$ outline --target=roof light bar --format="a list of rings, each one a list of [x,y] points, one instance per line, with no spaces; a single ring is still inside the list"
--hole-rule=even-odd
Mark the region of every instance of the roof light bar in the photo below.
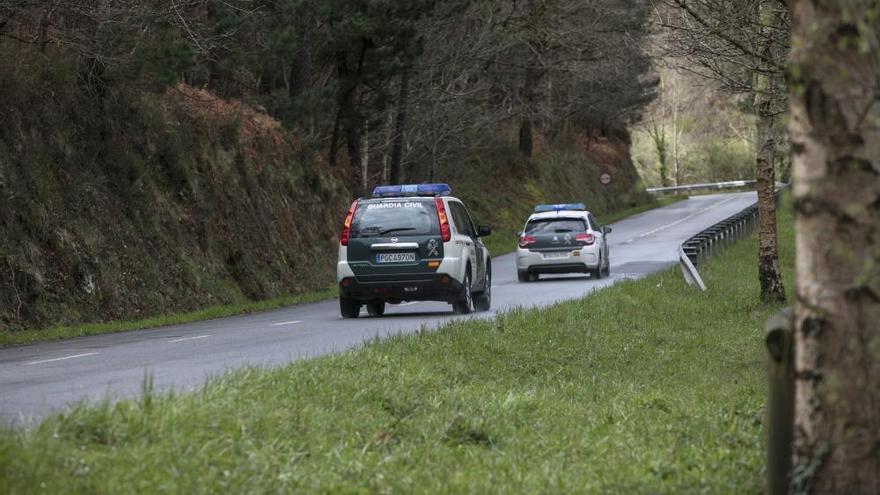
[[[447,196],[453,194],[449,185],[444,183],[435,183],[433,184],[417,184],[376,186],[373,191],[372,197],[379,198],[392,197],[415,196]]]
[[[537,205],[533,208],[535,213],[558,211],[571,210],[586,210],[586,206],[582,203],[569,203],[565,204],[547,204]]]

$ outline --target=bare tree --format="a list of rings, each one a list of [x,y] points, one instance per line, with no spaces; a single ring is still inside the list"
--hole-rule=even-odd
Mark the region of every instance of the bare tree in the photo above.
[[[795,453],[791,491],[795,493],[880,494],[880,298],[880,121],[880,38],[876,21],[880,6],[875,0],[855,0],[847,2],[820,2],[813,0],[792,1],[794,24],[790,129],[793,155],[796,214],[797,257]]]
[[[778,259],[776,216],[774,198],[775,180],[772,153],[776,146],[773,129],[777,124],[777,116],[786,110],[785,72],[786,60],[789,49],[790,18],[787,6],[778,0],[745,0],[738,2],[723,0],[666,0],[668,11],[659,11],[660,24],[670,30],[668,54],[689,59],[693,63],[689,68],[704,77],[718,81],[725,90],[746,95],[751,102],[751,111],[756,117],[756,148],[755,171],[758,195],[759,235],[759,249],[758,262],[762,302],[784,302],[785,294]]]

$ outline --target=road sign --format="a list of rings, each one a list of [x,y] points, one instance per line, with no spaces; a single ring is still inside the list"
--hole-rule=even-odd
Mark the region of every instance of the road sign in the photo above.
[[[599,180],[601,184],[605,186],[609,185],[612,181],[612,177],[611,174],[606,171],[607,172],[602,172],[599,177]]]

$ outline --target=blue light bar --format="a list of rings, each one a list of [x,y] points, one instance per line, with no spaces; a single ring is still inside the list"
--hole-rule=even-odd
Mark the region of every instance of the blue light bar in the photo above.
[[[434,184],[420,184],[396,185],[376,186],[373,191],[372,196],[378,198],[412,196],[447,196],[453,194],[449,185],[444,183],[436,183]]]
[[[586,210],[586,206],[582,203],[568,203],[566,204],[547,204],[537,205],[533,208],[535,213],[548,212],[554,211],[575,210]]]

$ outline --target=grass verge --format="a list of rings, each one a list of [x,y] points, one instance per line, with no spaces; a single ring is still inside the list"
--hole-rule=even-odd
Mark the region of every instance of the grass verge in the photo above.
[[[703,294],[685,285],[677,268],[637,281],[624,282],[586,298],[539,310],[511,312],[489,321],[457,321],[443,328],[366,344],[358,349],[271,369],[246,369],[211,380],[195,394],[175,395],[152,393],[148,384],[141,400],[76,408],[27,430],[0,431],[0,493],[103,493],[140,492],[223,493],[758,493],[762,487],[765,388],[761,323],[777,308],[759,304],[754,236],[734,246],[702,268],[709,291]],[[793,271],[793,237],[790,212],[780,215],[780,256],[789,288]]]
[[[191,312],[165,315],[136,320],[52,327],[36,330],[11,331],[7,329],[0,330],[0,347],[92,335],[103,334],[180,324],[264,311],[295,305],[319,301],[334,297],[338,294],[338,289],[335,285],[323,290],[269,299],[260,301],[214,306]]]

